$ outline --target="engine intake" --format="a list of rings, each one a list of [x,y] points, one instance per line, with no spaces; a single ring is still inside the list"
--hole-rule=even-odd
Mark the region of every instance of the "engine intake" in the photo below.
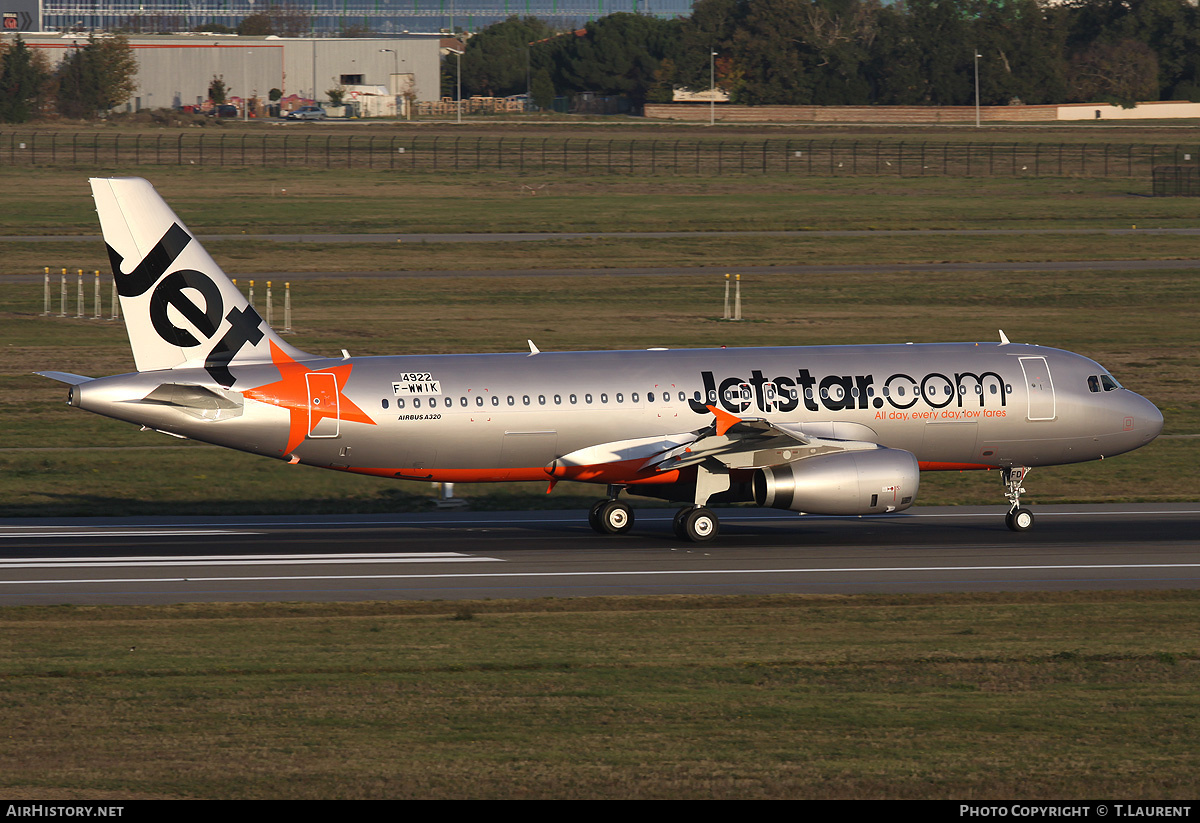
[[[901,511],[909,507],[916,498],[919,485],[919,465],[913,453],[896,449],[881,448],[869,450],[840,452],[758,470],[753,479],[754,498],[757,505],[806,513],[832,515],[858,515]]]

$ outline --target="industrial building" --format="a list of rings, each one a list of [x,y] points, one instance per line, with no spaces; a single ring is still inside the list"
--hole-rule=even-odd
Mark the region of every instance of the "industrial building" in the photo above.
[[[127,107],[134,111],[149,108],[179,108],[205,104],[212,79],[221,77],[228,97],[240,106],[243,98],[261,101],[256,110],[261,112],[271,89],[278,89],[283,97],[327,101],[329,89],[346,88],[352,100],[356,88],[383,87],[399,106],[386,113],[402,113],[403,104],[440,99],[439,36],[408,35],[384,38],[316,38],[244,37],[228,35],[179,34],[129,37],[129,43],[138,62],[138,90]],[[55,64],[70,50],[86,44],[87,35],[22,34],[22,38],[32,48],[46,53]],[[377,109],[363,114],[382,113]]]

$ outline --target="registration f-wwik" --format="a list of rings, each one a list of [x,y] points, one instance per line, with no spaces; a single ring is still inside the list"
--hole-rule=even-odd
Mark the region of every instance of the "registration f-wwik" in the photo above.
[[[607,488],[588,516],[596,532],[619,535],[633,526],[633,511],[619,496],[624,492],[680,503],[674,529],[683,540],[702,541],[716,537],[719,523],[710,506],[741,501],[814,515],[867,515],[903,511],[917,498],[921,470],[998,469],[1009,505],[1006,523],[1017,532],[1031,528],[1034,515],[1020,503],[1025,475],[1034,467],[1094,460],[1137,449],[1159,435],[1164,418],[1151,402],[1122,386],[1098,363],[1068,351],[1011,343],[1001,331],[999,342],[719,349],[566,352],[473,354],[327,358],[299,351],[274,333],[146,180],[123,178],[90,181],[138,372],[96,379],[59,372],[39,373],[70,385],[69,404],[158,431],[301,464],[385,477],[434,482],[583,481]]]

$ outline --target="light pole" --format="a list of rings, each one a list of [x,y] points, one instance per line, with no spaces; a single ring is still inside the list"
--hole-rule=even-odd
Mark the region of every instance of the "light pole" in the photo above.
[[[252,53],[248,48],[243,58],[243,85],[242,96],[243,100],[242,111],[242,118],[245,123],[248,118],[248,98],[245,91],[248,89],[247,78],[247,66],[249,58]]]
[[[980,128],[980,94],[978,61],[981,56],[976,49],[973,49],[974,59],[975,91],[976,127]]]
[[[394,58],[394,71],[392,77],[392,92],[394,96],[394,102],[397,117],[399,117],[401,112],[401,97],[399,91],[399,75],[398,66],[399,60],[397,50],[386,48],[380,48],[379,53],[392,53]]]
[[[715,59],[717,52],[710,50],[710,126],[715,125]]]
[[[461,125],[461,58],[463,51],[448,48],[447,50],[456,55],[456,122]]]

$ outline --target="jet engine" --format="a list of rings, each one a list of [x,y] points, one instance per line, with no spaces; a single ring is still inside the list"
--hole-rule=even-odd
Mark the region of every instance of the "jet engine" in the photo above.
[[[860,515],[900,511],[909,507],[915,499],[919,485],[919,468],[915,455],[906,451],[881,447],[872,450],[839,452],[761,469],[755,473],[752,485],[757,505],[806,513],[832,515]]]

